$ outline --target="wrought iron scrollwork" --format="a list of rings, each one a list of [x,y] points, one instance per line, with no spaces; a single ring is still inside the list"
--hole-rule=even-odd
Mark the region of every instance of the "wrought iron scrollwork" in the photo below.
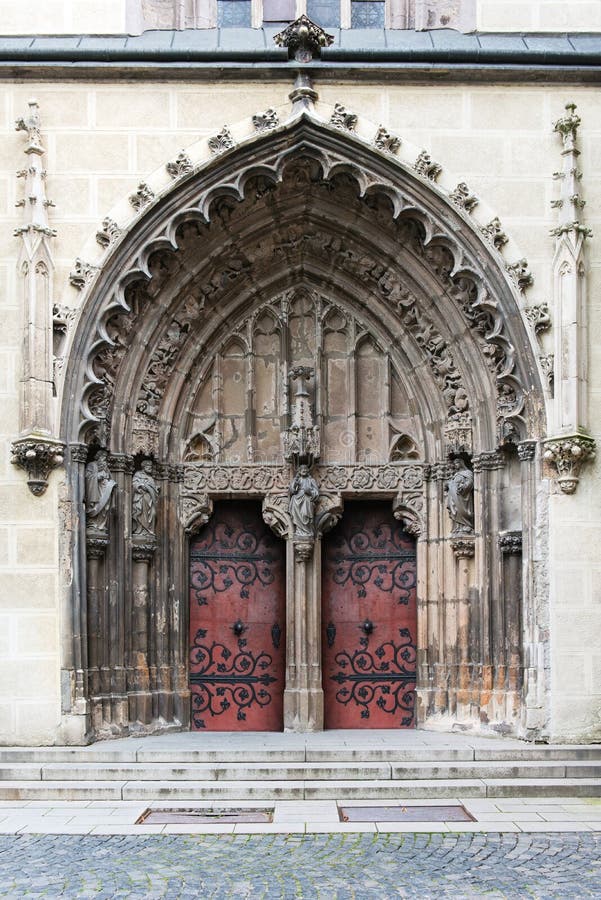
[[[222,643],[213,642],[210,646],[202,642],[206,637],[206,630],[198,629],[190,654],[191,669],[190,682],[192,689],[192,722],[197,729],[207,727],[203,715],[218,716],[233,706],[237,708],[237,721],[246,720],[246,710],[254,706],[265,707],[271,703],[272,697],[269,687],[278,680],[267,671],[272,665],[272,656],[263,650],[256,655],[247,649],[247,641],[240,637],[238,641],[238,653],[234,653]]]
[[[367,594],[367,586],[370,582],[385,593],[397,594],[397,603],[405,605],[409,604],[411,593],[416,586],[415,551],[413,543],[404,533],[401,528],[395,528],[383,523],[372,529],[355,532],[349,539],[342,533],[335,538],[333,558],[335,563],[333,578],[335,583],[342,586],[348,584],[356,586],[358,598],[364,598]]]
[[[274,581],[273,564],[276,560],[276,554],[271,552],[270,545],[271,540],[270,536],[258,538],[251,531],[235,529],[223,522],[217,522],[213,525],[208,525],[202,539],[194,542],[190,549],[191,569],[191,586],[192,596],[199,605],[206,605],[205,592],[225,593],[238,584],[240,599],[247,599],[250,594],[250,589],[257,581],[263,586],[270,586]]]
[[[333,622],[330,621],[326,627],[326,637],[328,649],[332,647],[335,641],[336,635],[336,627]]]
[[[279,650],[282,632],[281,626],[277,622],[273,624],[271,631],[272,643],[275,650]]]
[[[361,718],[366,719],[370,718],[370,705],[375,704],[381,711],[394,715],[401,712],[401,726],[408,727],[413,724],[415,699],[416,665],[416,649],[408,628],[400,628],[399,633],[401,640],[399,645],[392,640],[384,642],[372,651],[368,649],[369,641],[367,637],[359,639],[360,648],[352,653],[345,650],[336,654],[335,660],[341,671],[330,677],[341,686],[336,695],[336,701],[344,705],[355,704],[361,708]]]

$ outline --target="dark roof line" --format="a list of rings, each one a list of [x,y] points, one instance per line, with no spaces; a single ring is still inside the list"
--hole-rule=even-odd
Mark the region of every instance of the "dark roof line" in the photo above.
[[[560,66],[599,67],[601,63],[601,33],[480,33],[464,34],[448,29],[424,31],[366,29],[329,29],[334,38],[332,46],[322,51],[322,58],[306,65],[313,68],[326,66],[330,63],[389,63],[467,65],[490,67],[502,65],[531,67]],[[272,40],[278,28],[244,29],[227,29],[148,31],[136,36],[120,35],[13,36],[0,38],[0,64],[43,63],[117,64],[138,63],[160,66],[187,63],[265,62],[272,65],[297,67],[298,63],[288,60],[286,49],[278,48]]]

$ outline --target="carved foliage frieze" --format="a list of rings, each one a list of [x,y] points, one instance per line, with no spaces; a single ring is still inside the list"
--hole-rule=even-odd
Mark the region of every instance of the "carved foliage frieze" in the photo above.
[[[231,492],[262,496],[269,493],[287,493],[292,477],[291,467],[287,465],[215,465],[205,466],[188,462],[184,467],[183,494],[201,494],[226,495]],[[416,464],[350,465],[315,465],[311,471],[321,492],[325,494],[380,493],[391,496],[401,493],[421,492],[424,481],[423,466]]]

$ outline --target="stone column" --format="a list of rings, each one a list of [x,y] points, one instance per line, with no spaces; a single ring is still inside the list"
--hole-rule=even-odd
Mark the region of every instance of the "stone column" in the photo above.
[[[321,684],[321,624],[320,555],[316,542],[292,540],[292,552],[287,555],[293,557],[292,574],[289,578],[293,602],[288,605],[287,671],[290,677],[286,684],[284,695],[284,727],[286,731],[311,732],[323,729],[323,690]]]
[[[131,496],[131,478],[134,466],[133,458],[125,454],[111,454],[110,467],[116,483],[115,496],[119,502],[115,503],[106,564],[106,578],[108,586],[107,661],[110,686],[111,724],[121,731],[127,731],[129,720],[128,681],[127,662],[130,650],[129,607],[131,592],[131,568],[127,545]]]
[[[456,715],[461,722],[470,718],[470,679],[471,675],[470,656],[470,605],[474,592],[475,560],[475,536],[465,535],[453,539],[451,544],[455,558],[456,612],[455,622],[456,660],[457,669],[456,680]]]
[[[507,718],[513,721],[519,712],[521,689],[521,634],[522,580],[522,531],[504,531],[499,536],[499,546],[501,551],[503,604],[505,613],[505,651],[507,706]]]
[[[87,631],[87,558],[85,516],[83,512],[85,492],[85,465],[88,455],[88,446],[83,444],[72,444],[69,448],[68,479],[70,500],[65,512],[66,528],[62,536],[64,557],[71,556],[74,562],[71,583],[65,586],[62,597],[61,620],[64,624],[62,634],[61,704],[63,716],[62,731],[64,743],[82,743],[90,729],[88,694],[86,675],[88,664]]]
[[[88,695],[90,699],[92,726],[97,731],[101,729],[104,721],[104,714],[102,701],[103,689],[101,668],[103,663],[104,601],[104,564],[108,538],[106,533],[88,531],[86,537],[87,573],[87,663]]]
[[[148,662],[149,638],[149,609],[150,589],[149,584],[151,563],[156,545],[152,542],[143,543],[134,541],[132,545],[133,573],[133,594],[131,645],[133,675],[132,682],[133,693],[129,694],[129,720],[149,724],[152,720],[152,695],[150,689],[150,676]]]
[[[535,440],[526,440],[517,445],[521,465],[523,526],[522,533],[522,561],[521,660],[523,684],[522,691],[523,698],[522,707],[521,736],[531,740],[540,739],[545,736],[546,718],[546,696],[549,674],[548,606],[538,599],[547,594],[547,586],[538,584],[541,574],[548,566],[546,545],[542,545],[540,536],[548,531],[548,498],[545,493],[545,484],[540,475],[541,464]]]
[[[132,477],[131,542],[133,564],[132,581],[131,634],[132,692],[129,698],[129,719],[147,725],[153,720],[152,682],[156,681],[157,667],[155,663],[152,679],[149,663],[151,608],[151,567],[156,545],[156,528],[159,488],[154,477],[154,464],[151,459],[144,459]]]

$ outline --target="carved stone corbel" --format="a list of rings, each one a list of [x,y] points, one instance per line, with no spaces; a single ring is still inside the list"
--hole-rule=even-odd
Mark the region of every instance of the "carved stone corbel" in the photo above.
[[[279,538],[286,539],[292,536],[293,532],[293,524],[288,509],[288,496],[285,494],[267,494],[264,498],[262,506],[262,514],[263,518],[266,523]]]
[[[321,536],[332,530],[338,523],[342,517],[344,505],[340,495],[326,495],[322,494],[319,499],[315,521],[315,530],[317,536]]]
[[[187,534],[191,534],[198,530],[203,526],[208,523],[213,513],[213,501],[206,492],[201,494],[187,495],[180,496],[178,511],[180,520]]]
[[[558,484],[562,492],[568,494],[573,494],[577,488],[581,469],[584,463],[595,459],[596,451],[595,441],[592,437],[582,434],[573,434],[549,439],[544,442],[544,460],[556,470]]]
[[[424,534],[425,530],[423,518],[424,506],[425,508],[424,498],[422,493],[403,493],[402,491],[394,498],[392,506],[394,518],[402,523],[407,532],[417,538]]]
[[[57,440],[41,436],[32,435],[14,441],[11,448],[12,455],[11,462],[26,471],[28,476],[27,482],[30,490],[36,496],[41,496],[46,490],[50,473],[53,469],[61,466],[64,461],[64,444]]]

